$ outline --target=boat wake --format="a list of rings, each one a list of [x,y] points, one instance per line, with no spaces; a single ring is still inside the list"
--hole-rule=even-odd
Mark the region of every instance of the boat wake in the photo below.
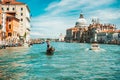
[[[86,48],[85,51],[90,51],[101,52],[105,51],[107,50],[101,48],[94,50],[89,49],[91,48]]]

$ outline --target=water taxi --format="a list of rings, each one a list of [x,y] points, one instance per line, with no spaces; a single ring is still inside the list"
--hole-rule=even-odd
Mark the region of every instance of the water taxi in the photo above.
[[[93,43],[89,49],[90,50],[100,50],[100,48],[98,44],[97,43]]]

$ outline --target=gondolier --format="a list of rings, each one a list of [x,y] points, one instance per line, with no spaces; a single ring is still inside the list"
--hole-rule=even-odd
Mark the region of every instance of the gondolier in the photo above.
[[[54,53],[55,49],[51,46],[50,45],[50,41],[47,40],[46,42],[47,44],[47,50],[46,51],[47,55],[52,55]]]
[[[47,39],[46,44],[47,42],[47,49],[51,48],[50,47],[50,43]]]

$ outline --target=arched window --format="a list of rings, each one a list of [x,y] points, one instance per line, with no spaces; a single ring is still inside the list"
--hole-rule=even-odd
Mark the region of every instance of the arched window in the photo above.
[[[21,16],[23,16],[23,13],[21,13]]]
[[[15,9],[16,8],[12,8],[13,12]]]
[[[2,29],[2,25],[0,23],[0,29]]]
[[[21,20],[22,21],[23,21],[22,17]]]
[[[12,33],[8,33],[8,36],[12,36]]]
[[[9,8],[6,9],[9,11]]]
[[[9,29],[11,29],[11,23],[9,26]]]
[[[21,12],[23,9],[24,8],[21,8]]]

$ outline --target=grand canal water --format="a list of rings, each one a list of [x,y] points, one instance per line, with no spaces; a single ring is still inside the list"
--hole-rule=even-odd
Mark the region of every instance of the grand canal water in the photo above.
[[[50,43],[56,48],[55,54],[51,56],[47,56],[45,53],[46,48],[46,44],[38,44],[31,46],[33,47],[25,48],[9,48],[4,50],[0,50],[0,80],[120,80],[120,45],[112,45],[102,44],[99,46],[103,49],[99,51],[91,51],[87,49],[90,47],[90,44],[76,43],[72,43],[56,42],[52,42],[54,43]]]

